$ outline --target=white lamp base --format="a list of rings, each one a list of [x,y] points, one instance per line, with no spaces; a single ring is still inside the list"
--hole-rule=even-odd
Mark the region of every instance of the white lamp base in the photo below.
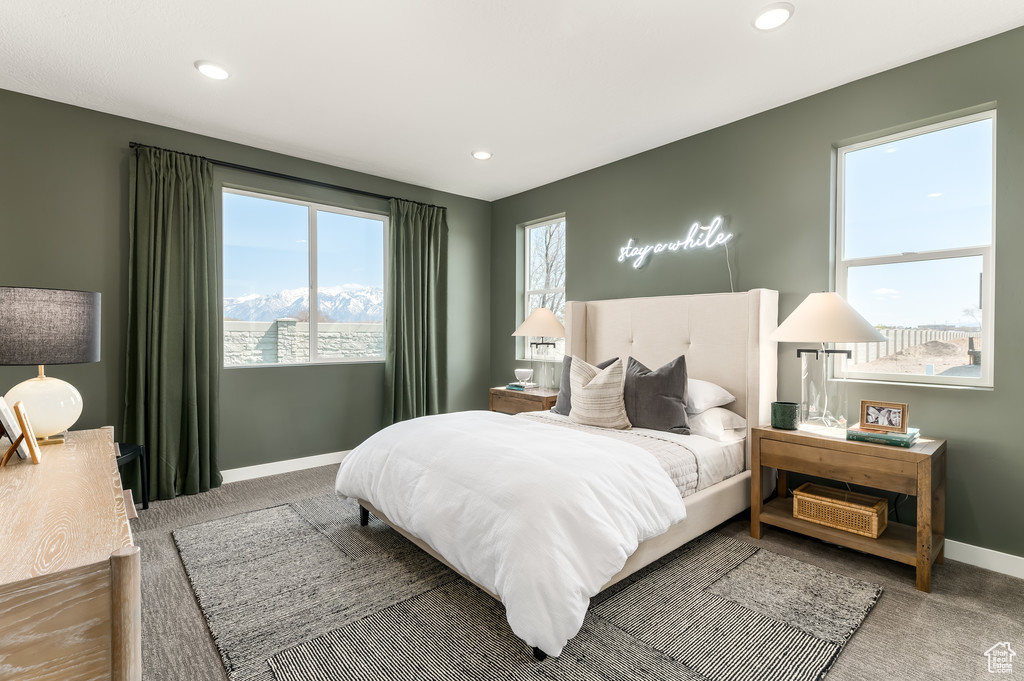
[[[22,382],[10,389],[5,396],[5,401],[11,405],[18,401],[22,402],[37,438],[41,439],[65,432],[76,422],[82,413],[83,405],[82,397],[76,388],[63,380],[46,376],[40,376]]]

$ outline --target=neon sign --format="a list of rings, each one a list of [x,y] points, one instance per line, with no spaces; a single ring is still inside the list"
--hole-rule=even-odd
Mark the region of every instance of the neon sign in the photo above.
[[[724,223],[722,216],[716,216],[707,227],[697,222],[693,223],[688,232],[686,238],[672,242],[643,245],[636,244],[632,238],[620,250],[618,262],[632,261],[633,269],[639,269],[645,264],[649,256],[667,251],[673,252],[690,250],[703,247],[708,250],[721,246],[726,246],[734,234],[720,231]]]

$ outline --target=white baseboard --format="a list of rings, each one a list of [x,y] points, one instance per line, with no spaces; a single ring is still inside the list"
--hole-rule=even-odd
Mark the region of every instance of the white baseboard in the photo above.
[[[232,483],[240,481],[317,467],[340,463],[348,451],[346,450],[269,463],[221,471],[222,483]]]
[[[945,554],[947,558],[1008,575],[1024,580],[1024,557],[1014,555],[946,539],[945,544]]]
[[[1024,580],[1024,557],[1014,555],[947,539],[945,543],[945,556],[950,559],[1019,578]],[[227,470],[221,472],[224,484],[289,472],[340,463],[348,451],[341,451]]]

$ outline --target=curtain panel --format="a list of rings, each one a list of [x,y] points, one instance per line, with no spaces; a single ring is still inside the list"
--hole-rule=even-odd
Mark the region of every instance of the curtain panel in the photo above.
[[[448,231],[445,208],[397,199],[390,199],[388,282],[386,317],[386,340],[384,426],[415,417],[440,413],[446,409],[447,379],[447,249]]]
[[[124,442],[145,444],[149,457],[150,497],[161,499],[201,492],[220,485],[221,479],[217,464],[219,377],[222,349],[220,341],[219,263],[212,166],[204,158],[139,146],[130,159],[129,214],[130,241]]]

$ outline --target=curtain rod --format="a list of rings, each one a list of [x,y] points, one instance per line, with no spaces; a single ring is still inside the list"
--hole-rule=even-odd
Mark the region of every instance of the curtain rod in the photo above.
[[[204,156],[164,148],[137,142],[129,141],[129,148],[135,148],[142,147],[175,153],[202,159],[217,166],[249,172],[279,179],[288,180],[311,185],[385,200],[396,199],[407,201],[434,208],[446,208],[446,207],[408,199],[381,194],[369,191],[334,184],[258,168],[209,158]]]

